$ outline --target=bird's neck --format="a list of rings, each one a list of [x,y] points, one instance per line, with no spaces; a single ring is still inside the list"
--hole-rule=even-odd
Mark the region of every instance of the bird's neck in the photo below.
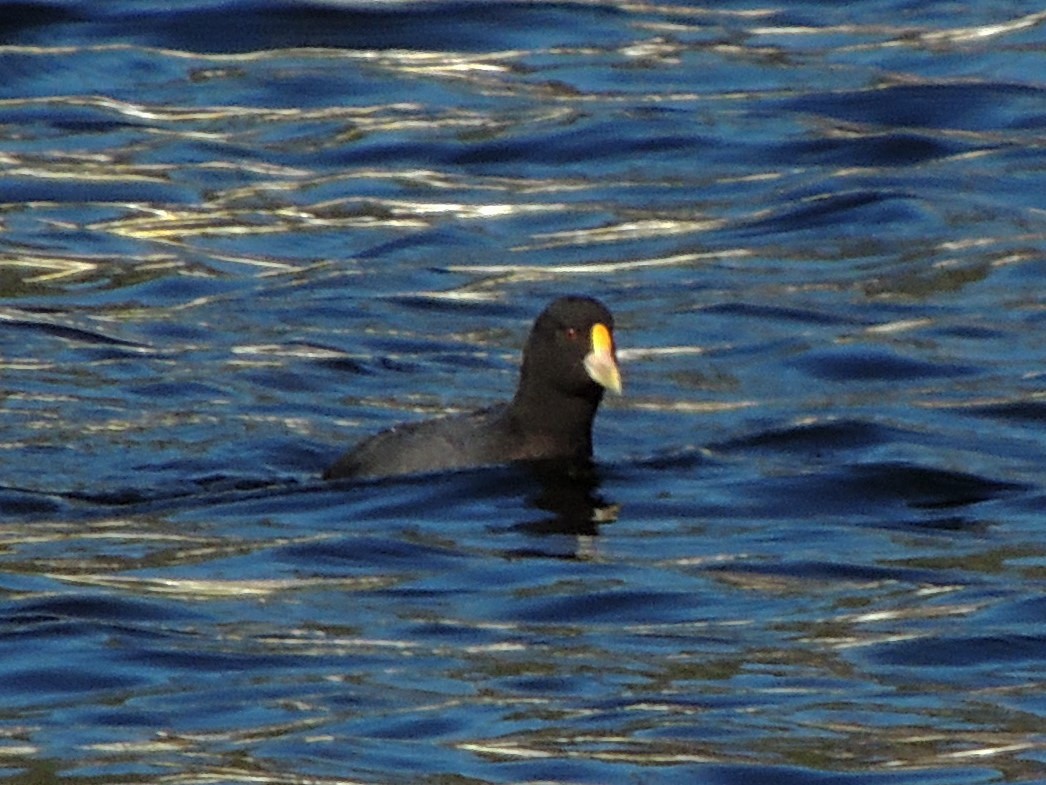
[[[516,429],[520,431],[524,439],[553,446],[564,455],[587,458],[592,454],[591,428],[602,396],[602,389],[598,388],[588,395],[580,396],[532,389],[523,381],[509,407],[508,413]]]

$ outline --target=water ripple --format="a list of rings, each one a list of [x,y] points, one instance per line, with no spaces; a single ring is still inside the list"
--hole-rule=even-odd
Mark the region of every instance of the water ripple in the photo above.
[[[1041,39],[1046,13],[996,5],[791,3],[781,8],[623,2],[158,2],[0,3],[0,406],[0,677],[4,686],[0,752],[11,775],[38,782],[79,777],[136,782],[722,782],[985,783],[1041,780],[1043,565],[1043,223]],[[604,402],[595,429],[597,464],[589,477],[564,477],[546,467],[506,467],[366,483],[322,483],[319,472],[351,442],[392,423],[487,405],[511,396],[527,324],[549,299],[567,290],[596,294],[612,307],[627,396]]]

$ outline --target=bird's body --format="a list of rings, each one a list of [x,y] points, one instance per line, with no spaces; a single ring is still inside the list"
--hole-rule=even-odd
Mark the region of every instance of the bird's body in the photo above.
[[[586,457],[591,454],[590,445],[557,438],[553,435],[528,432],[513,421],[507,404],[468,413],[398,425],[365,439],[328,469],[325,475],[328,479],[340,477],[366,478],[456,469],[526,460],[537,460],[554,453],[558,457]]]
[[[364,440],[325,470],[325,479],[368,478],[439,471],[523,461],[559,460],[586,461],[592,457],[592,424],[605,387],[620,393],[620,380],[612,338],[613,320],[608,310],[594,298],[568,297],[556,300],[537,318],[524,349],[519,386],[511,402],[470,413],[399,425]]]

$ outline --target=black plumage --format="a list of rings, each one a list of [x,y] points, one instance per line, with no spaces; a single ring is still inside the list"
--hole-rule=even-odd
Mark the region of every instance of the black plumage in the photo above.
[[[510,402],[466,414],[399,425],[363,440],[324,471],[324,479],[368,478],[448,470],[523,461],[562,460],[585,462],[592,456],[592,423],[606,388],[620,394],[621,384],[613,338],[613,317],[604,305],[591,297],[570,296],[556,299],[537,318],[525,344],[517,391]]]

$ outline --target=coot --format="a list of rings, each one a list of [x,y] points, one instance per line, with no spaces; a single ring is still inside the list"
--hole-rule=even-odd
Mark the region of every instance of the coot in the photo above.
[[[558,460],[587,462],[592,456],[592,423],[605,390],[621,394],[621,380],[615,352],[612,315],[602,303],[590,297],[570,296],[556,299],[536,319],[524,348],[517,392],[510,402],[471,413],[399,425],[366,439],[337,460],[324,473],[324,479],[372,478],[528,461]]]

